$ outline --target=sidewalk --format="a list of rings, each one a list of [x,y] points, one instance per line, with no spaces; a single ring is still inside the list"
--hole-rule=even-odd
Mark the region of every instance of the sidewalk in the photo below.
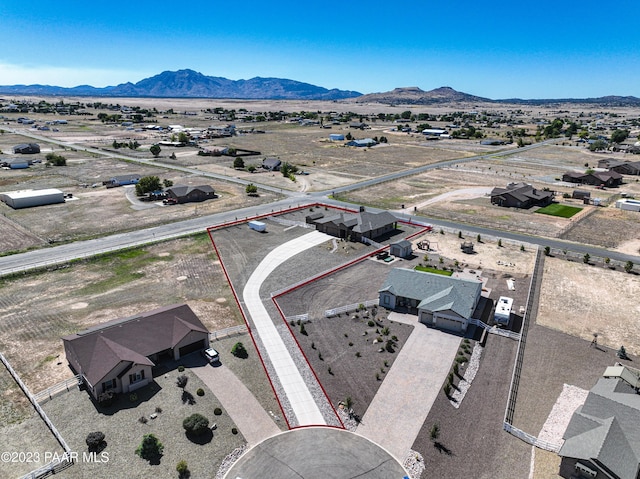
[[[376,395],[366,411],[355,432],[382,446],[401,462],[412,446],[421,429],[450,369],[460,343],[461,337],[426,327],[413,316],[395,313],[391,313],[388,319],[413,325],[414,329],[386,376]]]

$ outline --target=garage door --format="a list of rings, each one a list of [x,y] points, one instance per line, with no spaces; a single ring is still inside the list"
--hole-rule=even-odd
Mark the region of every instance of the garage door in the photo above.
[[[462,322],[456,321],[446,318],[438,317],[436,321],[437,327],[450,331],[455,332],[462,332]]]
[[[205,340],[203,339],[185,346],[179,348],[179,356],[181,357],[187,354],[203,349],[205,346]]]

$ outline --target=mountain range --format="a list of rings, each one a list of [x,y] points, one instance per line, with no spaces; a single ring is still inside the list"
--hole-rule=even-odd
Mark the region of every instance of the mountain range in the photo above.
[[[343,100],[360,103],[378,103],[392,105],[427,105],[449,103],[486,103],[536,105],[570,103],[592,104],[606,106],[640,106],[640,98],[632,96],[610,96],[581,99],[572,98],[558,99],[519,99],[515,98],[499,100],[480,97],[457,91],[450,87],[442,87],[428,91],[424,91],[417,87],[401,87],[388,92],[365,94],[355,91],[328,89],[307,83],[286,79],[257,77],[247,80],[231,80],[221,77],[207,76],[189,69],[174,71],[166,71],[135,83],[127,83],[99,88],[87,85],[83,85],[70,88],[45,85],[22,85],[0,86],[0,94],[9,95],[25,95],[111,97],[201,98],[271,100]]]

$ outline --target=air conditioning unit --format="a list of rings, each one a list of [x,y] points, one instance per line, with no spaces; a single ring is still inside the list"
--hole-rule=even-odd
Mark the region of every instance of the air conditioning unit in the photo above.
[[[578,474],[582,477],[589,478],[595,478],[597,474],[597,471],[595,471],[579,462],[578,461],[575,465],[575,469]]]

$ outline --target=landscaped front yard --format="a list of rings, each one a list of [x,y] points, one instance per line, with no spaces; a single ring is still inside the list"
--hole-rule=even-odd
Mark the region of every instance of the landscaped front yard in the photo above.
[[[582,210],[583,208],[554,203],[539,209],[534,212],[538,213],[565,218],[570,218]]]

